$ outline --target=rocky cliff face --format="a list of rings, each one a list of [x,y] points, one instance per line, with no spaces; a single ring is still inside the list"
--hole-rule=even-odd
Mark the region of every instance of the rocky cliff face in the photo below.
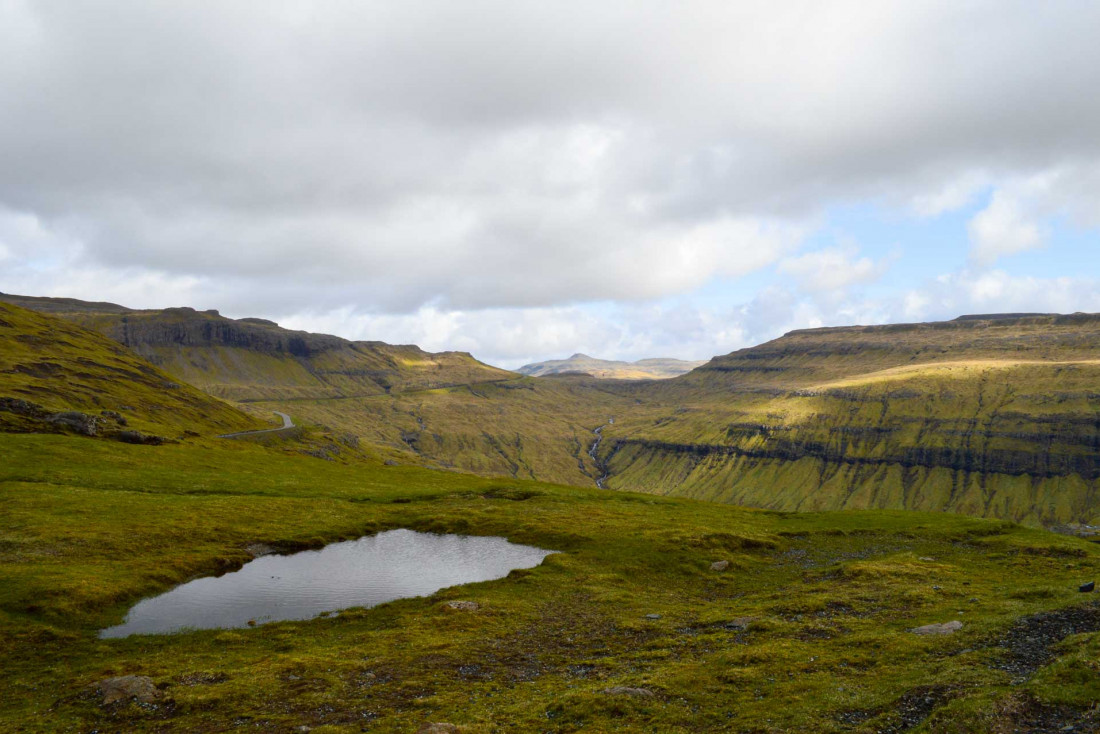
[[[410,345],[393,345],[371,341],[354,342],[334,336],[285,329],[263,318],[228,319],[215,310],[199,311],[188,307],[138,311],[113,304],[102,304],[74,300],[0,295],[0,300],[24,304],[33,310],[46,311],[101,333],[126,346],[154,364],[218,397],[246,401],[362,397],[387,393],[392,390],[417,389],[466,384],[512,378],[514,374],[483,364],[464,352],[431,353]]]
[[[234,320],[223,317],[216,311],[199,312],[189,308],[171,308],[153,312],[130,312],[106,319],[102,316],[72,317],[72,319],[100,329],[103,333],[127,346],[138,350],[163,347],[227,347],[245,349],[271,354],[305,357],[325,351],[351,347],[351,342],[338,337],[283,329],[273,322],[259,319],[246,319]]]
[[[1047,524],[1100,517],[1100,318],[1093,315],[1029,316],[971,317],[945,323],[798,331],[762,346],[719,357],[687,376],[647,388],[647,396],[675,409],[638,419],[625,416],[605,432],[605,459],[611,471],[610,487],[692,496],[779,509],[899,508],[953,510]]]

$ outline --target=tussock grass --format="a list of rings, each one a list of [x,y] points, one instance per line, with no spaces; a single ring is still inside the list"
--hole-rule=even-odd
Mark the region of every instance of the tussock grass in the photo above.
[[[1056,662],[1021,687],[993,664],[1003,656],[993,642],[1021,616],[1082,602],[1075,586],[1100,571],[1097,546],[1003,523],[943,514],[860,512],[785,514],[658,497],[381,465],[340,465],[245,442],[140,447],[61,436],[0,434],[4,532],[0,553],[0,715],[9,730],[221,731],[239,727],[281,732],[305,725],[321,731],[415,731],[423,721],[452,721],[472,731],[842,731],[884,728],[914,691],[943,690],[929,722],[949,719],[968,731],[991,731],[1007,721],[1017,698],[1083,707],[1100,685],[1090,660],[1095,634],[1068,642]],[[290,550],[395,528],[494,535],[561,551],[536,568],[502,579],[305,622],[271,624],[249,629],[97,640],[96,630],[119,621],[131,603],[193,577],[234,568],[249,558],[244,546],[260,541]],[[171,703],[101,707],[82,691],[96,679],[130,673],[152,676]],[[953,619],[965,621],[962,631],[945,638],[918,638],[908,628]],[[479,612],[454,613],[443,602],[476,599]],[[614,686],[646,688],[649,698],[606,694]],[[732,562],[724,573],[709,570],[715,559]]]

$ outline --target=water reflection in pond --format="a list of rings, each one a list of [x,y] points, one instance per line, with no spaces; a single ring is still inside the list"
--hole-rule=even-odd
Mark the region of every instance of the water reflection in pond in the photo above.
[[[271,621],[311,619],[323,612],[358,606],[369,607],[401,598],[427,595],[447,586],[502,578],[512,570],[535,567],[552,551],[510,543],[503,538],[429,534],[405,530],[393,530],[351,541],[332,544],[322,549],[257,558],[233,573],[191,581],[161,595],[141,601],[132,608],[122,624],[100,631],[100,637],[122,637],[133,634],[167,633],[184,629],[234,628]]]

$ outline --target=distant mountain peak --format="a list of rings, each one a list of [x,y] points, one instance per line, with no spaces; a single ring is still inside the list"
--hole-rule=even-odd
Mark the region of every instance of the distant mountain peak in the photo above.
[[[682,375],[703,364],[703,361],[688,361],[666,358],[650,358],[633,362],[598,359],[582,353],[575,353],[570,358],[559,360],[550,360],[526,365],[516,370],[522,374],[533,376],[566,375],[583,375],[603,379],[665,379]]]

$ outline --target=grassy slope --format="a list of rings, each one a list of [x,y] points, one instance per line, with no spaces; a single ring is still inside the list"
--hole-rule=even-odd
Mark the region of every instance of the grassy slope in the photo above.
[[[646,386],[651,405],[679,406],[675,411],[644,411],[626,417],[607,430],[602,449],[612,471],[611,487],[682,495],[780,509],[896,508],[955,511],[1044,525],[1100,520],[1100,420],[1095,397],[1100,375],[1100,318],[1075,316],[947,322],[943,324],[808,330],[719,358],[684,378]]]
[[[288,400],[385,394],[388,390],[418,389],[515,377],[512,373],[480,363],[467,354],[455,352],[431,354],[411,345],[391,345],[380,342],[352,342],[335,337],[286,330],[272,323],[253,319],[231,320],[212,312],[198,312],[191,309],[169,309],[122,314],[76,311],[58,314],[105,334],[129,346],[155,364],[210,393],[228,399],[247,401],[274,398]]]
[[[634,401],[606,391],[596,381],[572,378],[537,379],[517,378],[511,380],[432,390],[413,390],[368,398],[255,402],[249,407],[266,411],[286,408],[305,421],[353,433],[382,456],[403,462],[462,469],[481,474],[589,485],[601,474],[588,453],[595,438],[592,429],[607,422],[608,418],[633,407]]]
[[[28,400],[52,411],[74,410],[95,413],[105,410],[121,411],[132,428],[175,438],[185,431],[213,434],[257,427],[256,422],[235,408],[187,385],[177,383],[175,378],[152,366],[112,340],[65,321],[0,302],[0,396]],[[10,413],[0,412],[0,426],[9,429],[26,427],[26,421]]]
[[[589,485],[607,470],[609,487],[781,509],[896,508],[955,511],[1045,525],[1100,521],[1100,425],[1095,386],[1100,375],[1100,318],[1080,315],[799,331],[764,345],[726,355],[683,377],[657,382],[594,381],[581,378],[521,379],[482,365],[466,355],[427,355],[415,348],[337,341],[338,346],[301,357],[249,347],[156,343],[140,347],[161,365],[215,394],[250,400],[257,418],[282,409],[327,431],[356,436],[375,458],[498,475]],[[124,340],[155,323],[169,329],[199,322],[212,328],[240,324],[211,314],[176,309],[148,314],[91,313],[86,307],[69,315]],[[594,428],[614,416],[617,422],[603,431],[599,466],[588,455]],[[295,334],[260,324],[247,328],[280,335]]]
[[[1084,541],[962,516],[889,512],[790,515],[642,495],[476,477],[404,467],[339,466],[245,443],[143,447],[57,436],[0,434],[4,537],[0,545],[0,716],[7,731],[221,731],[236,727],[287,733],[305,724],[316,732],[413,731],[424,721],[452,721],[472,731],[877,731],[898,723],[912,701],[931,701],[922,731],[1010,731],[1022,721],[1018,712],[1065,706],[1064,716],[1077,716],[1100,696],[1100,678],[1093,661],[1100,634],[1074,637],[1059,661],[1021,683],[997,667],[1006,660],[996,641],[1019,616],[1081,602],[1075,584],[1100,572],[1100,548]],[[119,621],[130,603],[195,575],[246,561],[245,544],[258,541],[292,546],[352,537],[392,527],[498,535],[562,551],[538,568],[503,579],[308,622],[271,624],[252,629],[98,641],[95,630]],[[99,707],[83,687],[103,677],[130,673],[153,676],[171,703]],[[908,627],[958,618],[967,625],[952,638],[921,638],[905,632]],[[657,696],[638,699],[602,693],[611,685],[646,686]],[[475,613],[449,612],[442,601],[476,599],[483,608]],[[718,558],[732,561],[727,573],[708,570]],[[754,618],[743,631],[726,625],[742,616]]]
[[[888,371],[773,395],[746,395],[724,406],[705,397],[686,402],[680,413],[657,421],[622,421],[607,432],[614,486],[784,509],[827,509],[884,507],[954,511],[1042,524],[1100,519],[1097,475],[1100,417],[1092,395],[1100,379],[1100,365],[1087,362],[1057,365],[985,360]]]

